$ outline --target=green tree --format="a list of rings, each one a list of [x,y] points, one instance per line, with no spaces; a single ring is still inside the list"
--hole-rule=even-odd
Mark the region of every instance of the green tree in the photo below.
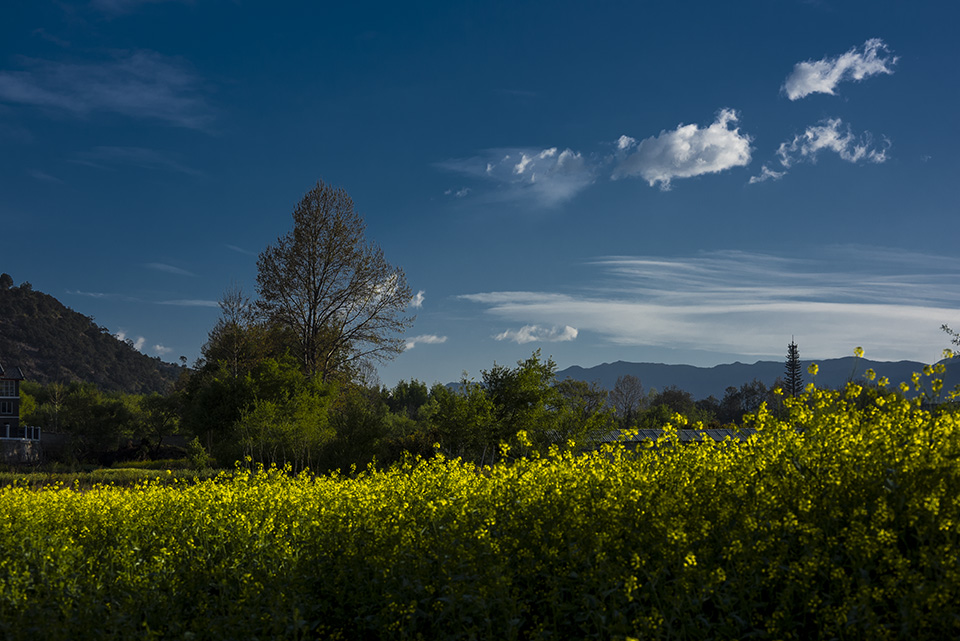
[[[12,277],[8,273],[0,274],[0,290],[8,290],[13,286],[14,282]]]
[[[801,364],[798,347],[793,339],[788,346],[788,351],[785,368],[785,378],[783,390],[788,397],[798,397],[803,391],[803,377]]]
[[[293,211],[294,228],[260,253],[258,261],[257,288],[260,298],[258,305],[269,317],[295,333],[297,350],[305,372],[326,380],[345,373],[361,361],[390,359],[403,350],[402,332],[411,324],[413,318],[406,315],[411,293],[403,271],[387,263],[380,248],[364,239],[365,224],[354,208],[353,200],[344,191],[319,182],[302,199]]]
[[[152,453],[155,454],[162,444],[164,438],[174,435],[178,432],[180,417],[179,398],[174,394],[163,396],[157,393],[153,393],[139,398],[139,407],[140,413],[137,431],[134,436],[148,441],[151,446]]]

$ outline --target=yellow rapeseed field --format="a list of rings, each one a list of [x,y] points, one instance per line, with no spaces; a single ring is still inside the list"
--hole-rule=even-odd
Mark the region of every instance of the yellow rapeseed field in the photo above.
[[[566,449],[483,468],[438,457],[348,477],[256,469],[199,482],[150,481],[128,489],[101,485],[85,492],[61,486],[38,490],[15,485],[0,491],[0,637],[7,639],[285,639],[289,638],[396,639],[634,638],[641,639],[957,638],[960,624],[960,416],[948,405],[928,409],[882,379],[876,388],[851,384],[839,392],[811,388],[799,399],[785,399],[786,411],[779,419],[763,409],[746,423],[757,432],[748,440],[678,446],[670,434],[635,451],[616,444],[585,454]],[[911,384],[938,390],[934,369]]]

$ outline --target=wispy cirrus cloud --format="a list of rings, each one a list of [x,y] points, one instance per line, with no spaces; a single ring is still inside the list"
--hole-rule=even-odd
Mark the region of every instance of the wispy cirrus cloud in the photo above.
[[[461,296],[465,299],[485,306],[489,315],[538,327],[560,327],[567,323],[601,337],[612,345],[669,347],[762,357],[781,354],[790,336],[795,334],[806,356],[818,358],[847,355],[856,345],[863,345],[873,357],[886,360],[939,358],[944,340],[938,326],[959,320],[956,310],[960,305],[960,283],[956,283],[960,260],[950,257],[932,258],[885,248],[837,246],[804,258],[740,252],[712,252],[689,258],[645,257],[604,257],[592,264],[603,271],[604,287],[592,287],[590,292],[490,292]],[[855,270],[847,267],[851,255],[857,258]]]
[[[91,0],[90,7],[98,11],[111,15],[115,15],[131,13],[147,5],[173,2],[180,3],[188,2],[190,0]]]
[[[578,330],[568,325],[561,327],[542,327],[538,325],[526,325],[517,330],[507,330],[494,336],[495,340],[501,341],[508,340],[521,344],[533,342],[565,342],[575,340],[578,335]]]
[[[143,169],[154,170],[162,170],[181,173],[193,176],[201,176],[201,172],[185,165],[178,160],[175,154],[154,149],[135,147],[100,146],[88,151],[78,153],[74,155],[73,162],[100,169],[135,166]]]
[[[447,340],[447,336],[441,336],[430,334],[425,334],[405,339],[405,349],[408,350],[414,349],[417,344],[444,344]]]
[[[449,160],[438,164],[441,168],[495,183],[501,190],[492,196],[510,200],[527,199],[540,206],[551,207],[570,200],[595,180],[596,167],[579,152],[568,149],[560,150],[556,147],[540,148],[505,148],[488,150],[475,157]],[[471,192],[467,187],[456,192],[457,197],[467,196]]]
[[[21,57],[19,70],[0,70],[0,102],[25,105],[63,112],[82,118],[95,113],[109,113],[137,119],[155,120],[176,126],[198,129],[206,127],[212,120],[212,110],[206,102],[204,84],[185,62],[148,50],[117,50],[98,61],[60,61]]]
[[[866,40],[862,48],[852,48],[845,53],[835,57],[797,63],[783,84],[782,90],[792,102],[814,93],[821,93],[833,95],[838,84],[845,81],[859,81],[878,74],[893,74],[892,68],[899,58],[889,54],[889,48],[880,38]]]
[[[98,299],[115,299],[127,302],[142,302],[142,300],[138,298],[120,294],[99,292],[90,292],[78,290],[67,290],[68,294],[88,297]]]
[[[235,245],[227,244],[226,247],[232,251],[246,255],[253,256],[258,256],[257,252],[245,249]]]
[[[662,131],[659,135],[647,138],[639,142],[628,136],[621,136],[617,142],[619,160],[613,172],[613,179],[640,176],[652,186],[660,182],[660,189],[670,190],[672,180],[719,172],[749,164],[751,159],[751,137],[741,133],[735,125],[738,121],[738,114],[732,109],[721,109],[713,123],[703,128],[695,124],[680,125],[674,130]]]
[[[194,277],[197,275],[184,269],[164,263],[154,263],[146,263],[144,266],[152,270],[159,271],[171,274],[183,276]]]
[[[218,308],[220,305],[218,301],[201,299],[176,299],[172,300],[161,301],[157,304],[163,305],[167,305],[187,307],[201,307]]]

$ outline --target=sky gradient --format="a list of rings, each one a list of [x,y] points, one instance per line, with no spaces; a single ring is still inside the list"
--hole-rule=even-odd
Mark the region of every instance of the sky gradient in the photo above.
[[[414,293],[410,311],[418,315],[403,354],[378,370],[385,385],[407,378],[444,382],[528,357],[538,347],[562,367],[625,360],[701,365],[783,358],[793,336],[804,360],[848,356],[861,345],[870,359],[936,361],[949,342],[939,325],[960,326],[960,258],[957,254],[960,114],[960,4],[953,2],[623,2],[299,3],[258,3],[222,0],[93,0],[91,2],[11,2],[0,25],[0,270],[56,297],[153,357],[194,360],[218,316],[217,299],[234,284],[255,296],[256,255],[291,227],[293,207],[318,180],[346,189],[389,262],[404,269]]]

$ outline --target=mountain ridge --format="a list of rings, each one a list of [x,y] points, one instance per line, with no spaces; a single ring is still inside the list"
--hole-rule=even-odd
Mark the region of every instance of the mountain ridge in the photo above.
[[[596,384],[611,391],[619,376],[630,375],[637,377],[645,390],[656,389],[661,391],[667,387],[675,386],[690,393],[696,400],[713,396],[720,400],[728,387],[739,387],[756,379],[770,387],[785,376],[785,361],[760,361],[750,364],[738,362],[703,367],[683,364],[641,363],[618,360],[589,367],[575,365],[556,372],[557,380],[568,378]],[[804,384],[815,382],[818,387],[837,388],[851,380],[863,382],[866,369],[873,369],[878,379],[886,375],[894,386],[903,381],[909,382],[912,373],[921,372],[926,364],[915,361],[878,361],[851,356],[831,359],[801,359]],[[942,377],[945,389],[951,389],[960,382],[960,362],[943,361],[947,370]],[[815,378],[806,371],[810,363],[818,364],[818,374]]]
[[[132,393],[168,392],[179,375],[181,367],[140,353],[133,346],[111,334],[108,329],[97,325],[93,318],[71,309],[51,295],[35,290],[26,282],[18,287],[10,286],[11,277],[0,278],[0,363],[5,367],[20,367],[27,381],[45,384],[53,383],[92,382],[102,390]]]

